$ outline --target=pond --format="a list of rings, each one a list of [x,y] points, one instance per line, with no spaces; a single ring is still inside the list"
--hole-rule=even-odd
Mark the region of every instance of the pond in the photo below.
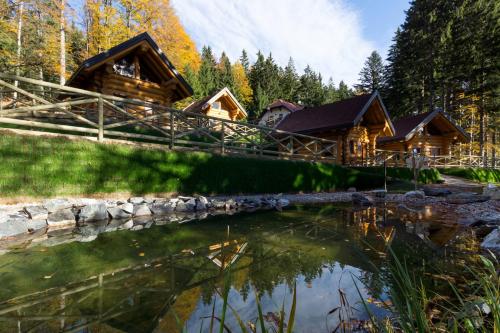
[[[0,256],[0,332],[50,332],[177,332],[180,324],[187,332],[209,332],[212,313],[219,317],[222,312],[224,283],[230,283],[226,324],[234,333],[240,331],[233,309],[245,324],[255,322],[258,316],[257,294],[261,304],[265,323],[269,328],[276,327],[281,307],[289,314],[295,288],[297,305],[294,332],[332,332],[341,321],[361,326],[369,317],[361,301],[362,296],[373,315],[384,316],[389,314],[381,302],[387,302],[387,281],[384,277],[391,259],[388,246],[418,272],[427,271],[429,285],[437,291],[445,285],[439,278],[445,273],[451,275],[465,263],[464,249],[470,250],[474,242],[469,231],[441,223],[427,208],[417,212],[401,211],[394,207],[373,207],[359,211],[348,206],[295,206],[282,211],[265,211],[228,216],[215,216],[187,223],[147,223],[147,228],[137,231],[125,230],[100,233],[97,238],[59,230]],[[219,331],[216,319],[213,326]]]

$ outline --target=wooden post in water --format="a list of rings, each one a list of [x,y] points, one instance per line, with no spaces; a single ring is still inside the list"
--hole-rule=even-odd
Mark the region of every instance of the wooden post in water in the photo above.
[[[98,141],[101,142],[103,141],[104,137],[104,109],[103,100],[102,96],[99,96],[98,99]]]

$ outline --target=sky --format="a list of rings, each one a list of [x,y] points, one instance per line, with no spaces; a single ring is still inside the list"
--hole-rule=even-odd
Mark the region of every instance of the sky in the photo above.
[[[373,50],[377,50],[385,60],[395,29],[404,22],[405,12],[409,7],[409,0],[171,0],[173,5],[187,31],[194,40],[200,50],[203,45],[209,45],[218,57],[224,50],[233,62],[240,57],[242,49],[246,49],[253,61],[258,50],[267,55],[271,52],[277,63],[282,66],[286,65],[290,57],[294,58],[296,68],[300,73],[308,65],[322,74],[325,81],[331,76],[336,84],[342,79],[351,86],[357,82],[358,75],[366,59]]]

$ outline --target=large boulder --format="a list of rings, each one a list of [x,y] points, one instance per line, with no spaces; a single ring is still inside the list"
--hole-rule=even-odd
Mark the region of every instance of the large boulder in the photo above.
[[[85,206],[80,210],[79,215],[79,222],[87,222],[92,221],[107,220],[108,216],[107,208],[105,203],[101,203],[93,204]]]
[[[388,192],[384,189],[379,189],[377,190],[371,190],[373,191],[369,192],[377,198],[381,198],[381,199],[386,197],[387,193]]]
[[[460,193],[449,195],[446,199],[447,202],[453,204],[465,204],[488,201],[490,198],[489,196],[481,195],[475,194],[477,193],[467,192],[463,192],[465,193]]]
[[[481,247],[485,249],[491,250],[496,252],[500,252],[500,227],[498,227],[492,231],[486,236],[481,244]]]
[[[0,216],[0,239],[17,236],[28,232],[27,220],[25,217],[18,215],[9,215],[5,216]]]
[[[44,220],[47,219],[48,215],[48,211],[45,207],[41,206],[28,206],[24,208],[24,210],[28,215],[31,219],[40,219]]]
[[[146,200],[142,197],[132,197],[128,199],[128,202],[134,204],[134,205],[138,205],[144,203],[145,201]]]
[[[425,199],[425,195],[424,191],[417,190],[415,191],[410,191],[405,193],[404,196],[405,199]]]
[[[175,211],[179,212],[183,212],[187,211],[187,207],[185,203],[183,202],[185,201],[179,200],[176,205],[175,210]]]
[[[129,202],[125,203],[124,203],[118,206],[118,208],[120,208],[125,212],[129,214],[133,214],[134,209],[134,205],[131,203],[127,203]]]
[[[52,213],[63,209],[71,208],[73,205],[69,200],[65,199],[49,199],[44,202],[43,206],[47,209],[48,213]]]
[[[449,189],[433,187],[431,187],[427,186],[423,188],[423,190],[426,196],[447,196],[453,193],[449,190]]]
[[[166,202],[162,203],[155,203],[150,206],[150,209],[154,215],[165,215],[169,214],[173,212],[175,207],[174,205],[170,204],[170,202]]]
[[[134,205],[134,210],[133,215],[136,216],[147,216],[151,215],[151,211],[148,206],[147,204],[142,204],[138,205]]]
[[[500,188],[495,185],[490,183],[483,189],[483,195],[488,196],[493,200],[500,200]]]
[[[107,209],[108,214],[110,215],[112,219],[123,219],[130,218],[132,214],[126,211],[119,207],[113,207]]]
[[[370,206],[374,204],[373,199],[360,193],[352,193],[352,196],[351,196],[353,204],[357,205],[366,206]]]
[[[42,229],[47,228],[47,221],[44,219],[28,219],[27,222],[27,227],[29,232],[35,232]]]
[[[49,214],[47,220],[47,224],[51,227],[65,227],[71,225],[75,225],[76,223],[75,215],[73,214],[72,210],[67,208],[68,209],[61,209]]]

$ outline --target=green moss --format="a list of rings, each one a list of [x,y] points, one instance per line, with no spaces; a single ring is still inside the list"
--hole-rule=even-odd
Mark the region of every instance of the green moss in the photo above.
[[[460,177],[480,182],[500,183],[500,169],[476,168],[444,168],[440,170],[443,174]]]
[[[161,150],[141,149],[124,145],[111,145],[80,141],[71,141],[61,138],[47,138],[20,136],[1,136],[0,141],[0,193],[7,195],[49,196],[120,192],[130,192],[136,194],[175,192],[187,194],[200,193],[209,194],[262,193],[325,191],[353,186],[359,189],[380,187],[383,183],[383,176],[358,170],[327,164],[291,161],[265,160],[214,155],[205,153],[170,152]]]

